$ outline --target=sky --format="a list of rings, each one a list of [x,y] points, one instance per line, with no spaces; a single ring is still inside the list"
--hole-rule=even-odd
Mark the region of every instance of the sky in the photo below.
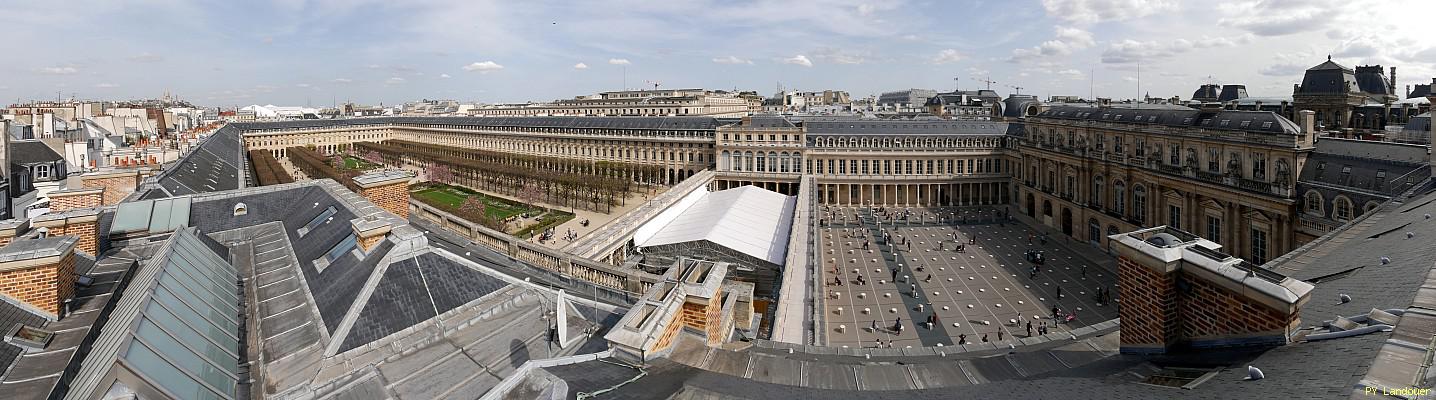
[[[660,87],[754,90],[770,96],[780,87],[802,91],[844,90],[859,98],[912,87],[941,90],[991,88],[1003,94],[1065,95],[1131,98],[1142,96],[1187,98],[1202,83],[1245,84],[1252,96],[1288,96],[1304,70],[1330,57],[1347,67],[1370,64],[1398,67],[1398,90],[1436,78],[1436,35],[1425,21],[1436,15],[1436,0],[1289,0],[1013,0],[1009,1],[865,0],[446,1],[292,0],[201,1],[159,0],[6,0],[0,16],[0,37],[12,45],[0,69],[0,103],[61,98],[104,99],[157,98],[167,91],[201,106],[228,107],[256,104],[328,106],[335,103],[391,104],[422,99],[447,99],[486,103],[554,100],[612,90]]]

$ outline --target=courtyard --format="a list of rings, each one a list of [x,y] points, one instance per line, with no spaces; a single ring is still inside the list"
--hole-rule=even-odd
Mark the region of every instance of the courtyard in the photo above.
[[[1029,336],[1027,325],[1030,321],[1034,336],[1044,323],[1053,334],[1117,318],[1115,261],[1101,250],[1044,236],[1040,231],[1005,218],[1002,207],[915,209],[842,208],[830,207],[824,210],[818,248],[823,261],[821,276],[825,301],[823,324],[829,346],[862,347],[889,346],[899,348],[970,343],[993,342],[1002,345]],[[1044,261],[1035,273],[1027,252],[1040,251]],[[1110,293],[1110,302],[1099,301],[1099,290]],[[1053,307],[1058,308],[1058,319],[1053,319]],[[936,324],[926,323],[935,315]]]

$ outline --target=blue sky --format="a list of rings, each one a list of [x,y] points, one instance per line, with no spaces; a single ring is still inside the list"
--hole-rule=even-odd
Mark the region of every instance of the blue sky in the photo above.
[[[1436,40],[1420,20],[1436,13],[1436,2],[1343,0],[1189,1],[1154,0],[890,1],[864,0],[721,1],[711,0],[622,1],[432,1],[304,0],[217,2],[150,0],[66,1],[10,1],[0,15],[1,36],[14,45],[0,71],[0,102],[62,97],[101,98],[157,97],[166,90],[204,106],[267,104],[320,106],[348,100],[368,104],[439,98],[486,102],[543,101],[625,87],[661,86],[753,90],[772,95],[778,84],[797,90],[838,89],[860,96],[913,87],[946,90],[984,87],[979,78],[996,81],[992,88],[1006,94],[1021,86],[1025,94],[1117,97],[1190,95],[1203,82],[1246,84],[1253,95],[1287,96],[1303,69],[1320,63],[1329,54],[1347,66],[1378,63],[1398,67],[1398,86],[1429,82],[1436,73]]]

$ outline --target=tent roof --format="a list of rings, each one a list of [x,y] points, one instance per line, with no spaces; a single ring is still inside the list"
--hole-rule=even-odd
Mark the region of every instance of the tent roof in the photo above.
[[[721,191],[707,193],[668,221],[656,220],[650,223],[663,224],[657,233],[636,243],[640,247],[647,247],[704,240],[779,265],[783,264],[794,210],[797,198],[751,186],[745,186]]]

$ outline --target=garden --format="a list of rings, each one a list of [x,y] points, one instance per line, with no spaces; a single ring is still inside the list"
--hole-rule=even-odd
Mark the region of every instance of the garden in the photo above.
[[[497,196],[490,196],[464,187],[431,181],[417,185],[411,191],[411,196],[420,201],[446,211],[473,222],[523,238],[528,238],[574,218],[574,214],[567,212],[529,205]]]

